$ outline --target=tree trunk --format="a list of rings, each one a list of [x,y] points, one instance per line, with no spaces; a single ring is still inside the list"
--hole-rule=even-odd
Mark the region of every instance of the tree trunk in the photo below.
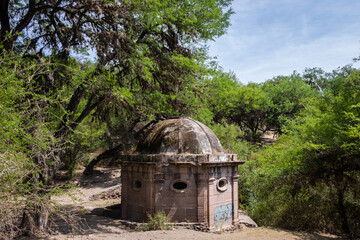
[[[118,156],[118,152],[122,150],[123,150],[123,145],[121,144],[111,149],[107,150],[101,154],[96,158],[94,159],[88,164],[83,173],[84,175],[88,175],[92,174],[94,166],[102,160],[104,159],[111,158]]]
[[[343,233],[344,233],[349,236],[350,236],[351,232],[349,227],[347,213],[346,209],[344,205],[344,187],[337,186],[337,199],[338,201],[337,206],[341,220],[341,226]]]
[[[20,229],[22,229],[24,235],[28,236],[32,236],[37,235],[37,234],[46,232],[48,228],[49,213],[49,209],[46,202],[50,200],[50,196],[41,196],[41,198],[37,196],[35,196],[31,202],[33,203],[29,205],[25,208],[23,215],[22,220],[20,227]],[[39,201],[40,198],[42,202],[41,204]]]
[[[34,159],[39,171],[36,171],[28,177],[29,189],[29,194],[25,196],[27,205],[25,207],[20,228],[25,235],[30,236],[39,234],[44,233],[48,231],[49,214],[51,213],[52,209],[50,202],[51,197],[47,190],[51,187],[56,172],[64,165],[59,159],[61,152],[54,150],[50,150],[48,151],[44,151],[39,153]],[[54,159],[55,161],[49,161],[48,156],[51,155],[57,155],[58,157]],[[54,146],[55,150],[57,148]]]

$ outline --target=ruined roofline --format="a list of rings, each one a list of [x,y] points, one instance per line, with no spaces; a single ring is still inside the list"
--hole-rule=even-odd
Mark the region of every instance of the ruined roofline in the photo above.
[[[119,159],[116,162],[120,164],[133,162],[134,163],[176,163],[185,163],[204,164],[202,163],[211,164],[209,163],[218,164],[243,164],[245,161],[238,161],[236,154],[132,154],[128,155],[121,155]]]
[[[148,126],[139,142],[136,151],[143,154],[223,154],[224,151],[216,135],[205,125],[188,117],[180,117],[171,119],[163,120]]]

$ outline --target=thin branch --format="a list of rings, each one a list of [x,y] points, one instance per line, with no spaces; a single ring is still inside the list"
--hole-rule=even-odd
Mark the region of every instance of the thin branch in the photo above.
[[[67,124],[67,123],[72,121],[74,117],[74,115],[77,109],[79,104],[85,93],[85,88],[83,84],[81,84],[75,91],[72,96],[67,106],[66,111],[60,124],[58,128],[59,131],[57,132],[61,132],[61,129],[65,127]]]
[[[93,100],[95,99],[95,95],[93,94],[88,100],[88,101],[85,107],[79,117],[74,121],[70,122],[68,120],[68,124],[64,125],[65,126],[61,128],[63,129],[58,130],[55,135],[56,137],[64,139],[70,132],[75,130],[80,123],[90,114],[92,110],[96,108],[105,98],[104,96],[99,97],[94,103]]]
[[[15,39],[14,39],[15,41],[17,37],[16,35],[29,25],[34,15],[36,14],[37,10],[35,6],[36,6],[35,0],[29,0],[29,5],[27,14],[24,17],[17,25],[12,32],[12,35],[13,33]]]

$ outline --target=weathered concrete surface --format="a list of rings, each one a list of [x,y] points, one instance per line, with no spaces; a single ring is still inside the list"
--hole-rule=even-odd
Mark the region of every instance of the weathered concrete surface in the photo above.
[[[160,211],[164,211],[170,221],[182,222],[186,221],[206,224],[210,230],[221,229],[238,224],[238,165],[244,162],[237,161],[237,154],[225,154],[217,137],[207,126],[190,118],[176,118],[158,122],[146,128],[143,138],[139,143],[137,149],[138,154],[124,155],[118,160],[122,165],[122,218],[134,221],[146,221],[146,213],[153,214]]]
[[[130,162],[137,163],[146,163],[150,164],[151,163],[159,165],[164,164],[162,165],[171,164],[181,164],[204,165],[204,164],[211,165],[216,165],[221,164],[223,165],[236,163],[241,164],[245,162],[241,161],[237,161],[237,154],[227,154],[218,154],[214,155],[210,154],[139,154],[121,155],[120,159],[113,161],[114,164],[122,164]]]
[[[252,219],[242,211],[239,211],[239,223],[245,225],[247,227],[253,228],[254,227],[258,227],[258,226],[253,219]]]
[[[159,154],[216,154],[224,152],[222,147],[217,137],[208,127],[201,123],[190,118],[178,118],[176,119],[170,119],[161,121],[155,124],[147,130],[144,137],[140,142],[137,149],[138,153]]]

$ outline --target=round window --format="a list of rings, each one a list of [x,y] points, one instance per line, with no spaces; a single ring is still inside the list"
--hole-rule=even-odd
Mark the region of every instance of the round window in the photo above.
[[[218,180],[217,183],[217,188],[219,191],[223,191],[222,192],[227,190],[228,186],[228,180],[226,178],[222,178]]]
[[[142,185],[143,185],[141,181],[140,180],[137,180],[133,181],[133,182],[132,186],[133,190],[138,191],[142,189]]]
[[[171,185],[171,189],[176,192],[180,193],[184,192],[188,189],[189,183],[187,181],[183,180],[178,180],[174,181]]]

